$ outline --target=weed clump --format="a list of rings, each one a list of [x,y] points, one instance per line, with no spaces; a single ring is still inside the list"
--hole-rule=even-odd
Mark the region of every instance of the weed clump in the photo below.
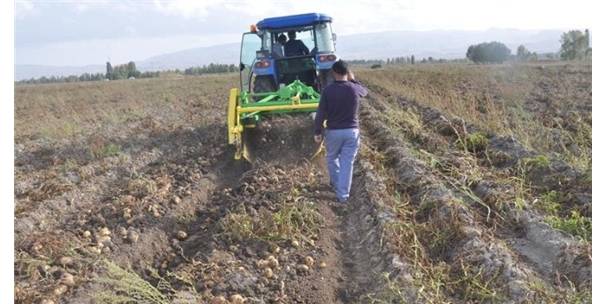
[[[314,205],[309,202],[284,202],[280,209],[274,212],[267,209],[262,209],[258,212],[258,216],[254,217],[242,210],[238,212],[228,214],[222,220],[221,224],[224,232],[231,238],[235,240],[252,239],[258,239],[268,241],[288,240],[293,238],[298,239],[308,239],[317,236],[321,222],[321,216]]]
[[[581,215],[579,211],[573,210],[569,217],[565,218],[557,216],[549,216],[546,218],[546,222],[555,228],[564,231],[573,235],[579,237],[584,240],[591,241],[592,235],[592,223],[591,218],[588,218]]]
[[[548,157],[544,155],[536,155],[538,156],[525,158],[522,161],[522,166],[528,170],[536,168],[545,168],[549,167],[550,163],[550,161]]]
[[[464,137],[460,138],[456,141],[457,146],[461,149],[471,152],[476,153],[480,152],[485,151],[487,147],[489,142],[486,134],[479,132],[474,132]]]
[[[556,216],[559,212],[561,208],[560,201],[561,201],[560,194],[556,191],[550,191],[543,194],[537,203],[537,207],[541,210],[552,216]]]
[[[133,303],[156,304],[169,304],[169,299],[164,294],[151,284],[142,278],[131,270],[124,269],[110,261],[105,261],[106,274],[95,281],[107,286],[109,290],[104,290],[96,293],[94,296],[96,303]]]

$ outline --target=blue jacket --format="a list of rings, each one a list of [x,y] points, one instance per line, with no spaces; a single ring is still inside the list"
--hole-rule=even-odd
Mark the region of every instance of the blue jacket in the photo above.
[[[315,128],[314,132],[317,136],[322,133],[323,123],[326,119],[328,129],[338,129],[359,128],[359,107],[360,99],[368,94],[367,89],[358,82],[354,81],[335,81],[323,89],[315,119]]]

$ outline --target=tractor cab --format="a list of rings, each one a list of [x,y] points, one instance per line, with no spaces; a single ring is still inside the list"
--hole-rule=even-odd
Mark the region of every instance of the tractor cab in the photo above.
[[[315,88],[317,92],[333,80],[330,69],[337,58],[335,54],[335,44],[336,36],[332,31],[331,23],[333,18],[323,14],[312,13],[280,17],[266,18],[251,26],[251,31],[242,35],[240,66],[241,72],[241,88],[242,92],[259,93],[272,92],[297,80],[308,86]]]

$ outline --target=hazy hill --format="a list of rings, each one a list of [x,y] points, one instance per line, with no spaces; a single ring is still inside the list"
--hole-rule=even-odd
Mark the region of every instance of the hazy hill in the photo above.
[[[497,41],[505,43],[514,53],[518,45],[523,44],[532,52],[555,52],[559,49],[561,30],[532,30],[492,29],[484,31],[448,31],[444,30],[424,31],[394,31],[338,36],[337,43],[337,52],[343,59],[365,59],[415,55],[418,59],[431,56],[435,58],[464,58],[469,45],[482,42]],[[136,62],[139,69],[144,71],[149,70],[179,69],[211,63],[238,63],[239,51],[239,42],[234,43],[190,49],[152,57],[142,61]],[[104,72],[104,63],[81,67],[60,67],[29,65],[16,65],[16,80],[43,76],[80,74],[86,72]]]

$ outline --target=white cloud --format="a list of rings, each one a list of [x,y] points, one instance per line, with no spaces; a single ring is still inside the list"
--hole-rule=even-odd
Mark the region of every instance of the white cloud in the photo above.
[[[201,17],[205,17],[209,14],[209,9],[220,6],[223,2],[219,0],[205,0],[199,1],[177,0],[168,1],[164,0],[154,0],[153,3],[156,9],[166,13],[180,15],[187,18]]]
[[[17,19],[21,19],[26,17],[34,13],[34,5],[32,1],[26,0],[19,0],[15,1],[15,16]]]

